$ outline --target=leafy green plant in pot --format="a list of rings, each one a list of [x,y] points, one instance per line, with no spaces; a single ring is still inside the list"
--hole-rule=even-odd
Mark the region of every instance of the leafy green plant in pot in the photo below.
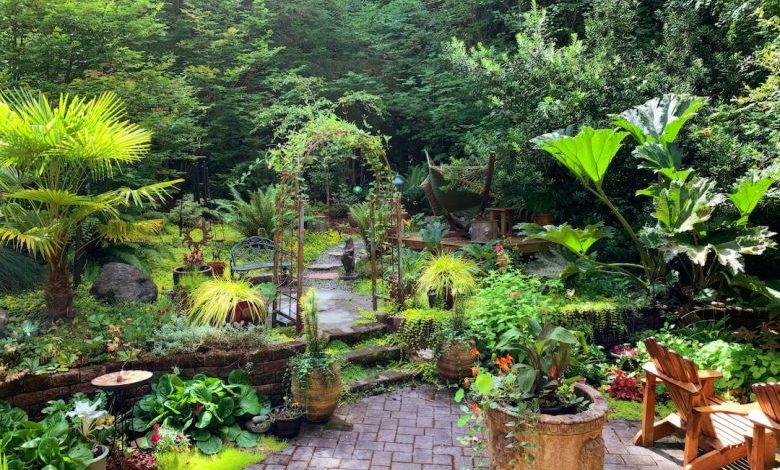
[[[531,214],[531,220],[535,223],[541,226],[550,225],[554,223],[554,216],[553,211],[555,210],[554,191],[537,191],[531,190],[524,194],[525,205]]]
[[[455,401],[462,402],[467,396],[473,403],[461,407],[465,414],[458,423],[461,427],[473,419],[477,424],[471,428],[470,434],[487,431],[487,449],[492,468],[535,469],[560,468],[602,468],[604,464],[604,447],[601,435],[606,418],[607,403],[594,388],[578,382],[579,377],[568,377],[572,354],[579,347],[587,349],[583,333],[528,319],[524,324],[508,331],[503,335],[497,347],[498,356],[493,360],[493,369],[479,367],[475,379],[457,392]]]
[[[290,360],[291,385],[294,402],[303,404],[306,409],[306,420],[313,422],[325,422],[329,420],[338,405],[342,390],[340,361],[339,357],[329,354],[325,350],[328,340],[325,335],[321,335],[318,329],[318,305],[315,288],[310,288],[300,299],[302,309],[306,347],[305,352],[294,357]]]
[[[417,283],[418,294],[428,295],[429,301],[433,299],[436,304],[443,303],[446,308],[452,310],[452,314],[439,339],[437,368],[442,379],[449,382],[456,382],[467,376],[473,364],[473,358],[471,352],[475,347],[467,328],[465,318],[466,300],[476,291],[477,282],[474,276],[478,268],[473,261],[451,253],[444,253],[432,257],[425,265]]]
[[[198,273],[204,276],[213,276],[213,268],[204,263],[204,256],[202,249],[212,237],[210,226],[203,218],[198,218],[193,225],[183,233],[183,240],[185,245],[189,247],[190,252],[182,257],[183,265],[173,269],[173,277],[174,285],[178,284],[181,277],[189,273]]]
[[[106,445],[102,444],[105,440],[105,431],[113,425],[114,417],[108,414],[106,410],[100,408],[101,400],[97,400],[93,402],[86,400],[79,400],[75,402],[73,410],[67,413],[66,416],[71,419],[72,423],[84,438],[88,442],[92,443],[92,448],[93,458],[87,467],[87,470],[105,470],[107,467],[107,460],[109,449]]]
[[[234,322],[246,322],[261,323],[267,316],[267,302],[264,296],[246,280],[232,280],[224,279],[212,279],[204,282],[195,289],[192,295],[192,305],[189,312],[190,321],[194,324],[219,326]]]

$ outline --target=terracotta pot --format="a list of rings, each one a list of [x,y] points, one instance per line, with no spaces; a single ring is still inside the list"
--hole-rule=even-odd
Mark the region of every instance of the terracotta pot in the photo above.
[[[183,267],[177,267],[173,269],[173,281],[174,285],[178,285],[180,278],[185,275],[192,272]],[[205,266],[200,266],[198,273],[204,276],[211,277],[213,276],[213,271],[212,267],[208,265],[203,265]]]
[[[226,263],[222,261],[213,261],[206,264],[212,268],[212,277],[219,278],[223,277],[224,272],[226,265]]]
[[[263,318],[253,317],[251,310],[251,304],[246,301],[240,301],[236,306],[231,317],[230,321],[233,323],[261,323],[263,320]],[[262,315],[262,312],[259,313]]]
[[[313,371],[309,377],[308,383],[305,391],[300,385],[294,373],[293,376],[291,385],[294,400],[305,405],[306,411],[306,418],[308,422],[319,423],[326,422],[330,419],[338,405],[342,391],[342,387],[340,375],[340,367],[334,364],[333,371],[335,378],[329,383],[325,381],[322,373],[318,371]]]
[[[595,389],[587,385],[578,383],[575,387],[575,393],[591,401],[591,406],[585,411],[575,414],[549,415],[541,414],[532,432],[525,434],[520,431],[518,435],[509,438],[505,435],[513,430],[505,423],[518,421],[516,417],[511,416],[501,409],[487,409],[486,413],[488,432],[488,448],[491,470],[544,470],[548,469],[593,470],[604,468],[604,457],[605,451],[602,430],[606,421],[607,403]],[[508,446],[519,439],[529,441],[533,447]],[[526,453],[533,455],[533,463],[529,465]]]
[[[455,383],[459,383],[464,379],[471,376],[471,369],[474,365],[474,359],[471,352],[475,342],[462,340],[450,342],[447,348],[443,350],[441,355],[437,360],[437,371],[442,381],[448,384]]]
[[[549,213],[534,213],[532,216],[532,221],[537,224],[543,226],[550,225],[554,224],[554,215]]]

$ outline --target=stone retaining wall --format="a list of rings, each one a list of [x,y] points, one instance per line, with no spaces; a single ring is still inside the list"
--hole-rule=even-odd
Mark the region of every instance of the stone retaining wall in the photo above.
[[[90,394],[97,390],[90,382],[95,377],[120,370],[124,363],[125,369],[138,369],[151,371],[157,376],[178,368],[187,378],[199,373],[205,373],[215,377],[226,378],[232,370],[246,367],[249,372],[251,383],[260,394],[269,395],[274,403],[279,402],[285,391],[284,383],[288,360],[305,349],[305,344],[302,340],[276,344],[260,350],[242,350],[228,351],[216,350],[159,357],[144,357],[129,363],[114,362],[75,368],[65,372],[52,374],[28,375],[18,380],[0,383],[0,399],[26,410],[35,417],[50,400],[66,399],[78,392]],[[359,342],[384,331],[384,325],[375,324],[354,327],[342,332],[331,333],[331,339],[338,339],[348,343]],[[135,395],[139,396],[149,392],[149,383],[136,390]]]

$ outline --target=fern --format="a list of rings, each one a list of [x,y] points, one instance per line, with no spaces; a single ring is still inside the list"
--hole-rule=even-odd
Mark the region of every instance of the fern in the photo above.
[[[245,236],[260,236],[269,238],[273,236],[275,224],[276,200],[277,190],[276,186],[269,186],[264,190],[260,189],[250,194],[249,201],[245,200],[234,186],[229,189],[234,200],[230,201],[217,201],[219,207],[227,212],[226,220]]]
[[[44,277],[44,272],[42,267],[31,257],[0,247],[0,293],[10,293],[33,289],[40,286]]]

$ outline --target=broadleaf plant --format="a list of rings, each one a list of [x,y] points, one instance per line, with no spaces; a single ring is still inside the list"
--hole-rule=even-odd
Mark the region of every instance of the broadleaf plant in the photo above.
[[[716,292],[730,286],[750,289],[764,296],[773,298],[776,293],[754,278],[742,283],[745,267],[743,255],[759,255],[777,244],[771,239],[775,235],[766,227],[749,225],[749,217],[780,177],[780,170],[776,164],[764,170],[753,170],[734,185],[732,193],[723,193],[713,180],[701,176],[693,169],[683,167],[684,156],[675,142],[683,127],[705,103],[702,98],[673,95],[663,95],[613,117],[613,123],[632,135],[638,145],[633,152],[639,169],[649,169],[655,174],[655,181],[636,195],[652,198],[651,222],[638,229],[626,219],[605,193],[601,185],[626,133],[610,129],[584,129],[574,137],[562,131],[534,138],[537,147],[549,153],[575,175],[585,187],[610,209],[637,247],[645,278],[644,284],[652,287],[661,279],[678,279],[691,298],[702,298],[701,293]],[[526,236],[553,241],[578,256],[577,269],[570,269],[565,272],[578,272],[584,266],[599,270],[607,266],[627,272],[634,269],[631,264],[601,263],[593,260],[588,251],[596,241],[593,225],[579,230],[568,226],[542,228],[528,223],[521,227]]]

